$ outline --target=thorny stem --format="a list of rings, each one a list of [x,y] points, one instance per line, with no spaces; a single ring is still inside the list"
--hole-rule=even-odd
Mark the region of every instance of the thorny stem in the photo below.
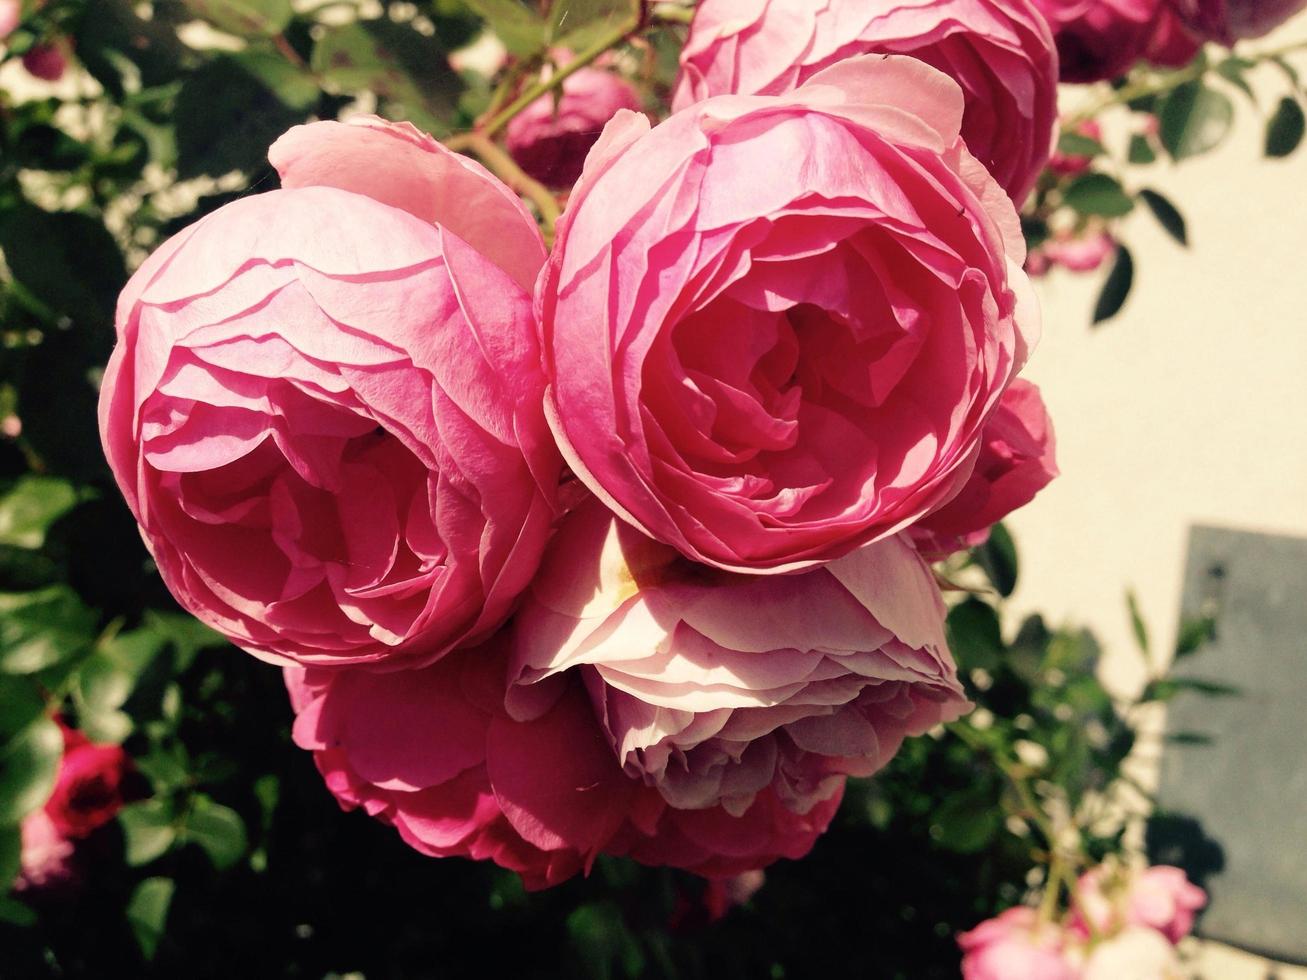
[[[557,200],[551,191],[528,175],[516,164],[508,153],[483,133],[476,130],[452,136],[444,144],[453,151],[473,153],[511,189],[536,205],[543,223],[543,231],[547,244],[552,240],[554,226],[560,214]]]

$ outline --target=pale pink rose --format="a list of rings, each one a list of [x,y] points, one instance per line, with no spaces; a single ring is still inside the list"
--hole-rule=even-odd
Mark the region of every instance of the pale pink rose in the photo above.
[[[1080,980],[1184,980],[1185,974],[1175,949],[1160,933],[1147,927],[1130,926],[1118,934],[1094,946],[1087,959]]]
[[[22,819],[20,827],[21,848],[20,855],[20,873],[14,884],[14,889],[20,892],[45,889],[69,881],[73,876],[72,860],[74,844],[59,831],[49,814],[43,808],[32,812]]]
[[[539,233],[518,199],[488,172],[408,126],[370,117],[347,124],[325,122],[292,129],[271,150],[285,189],[242,198],[205,218],[164,244],[132,278],[118,302],[118,343],[105,375],[100,406],[101,433],[109,462],[167,585],[186,608],[253,654],[277,663],[414,665],[494,630],[533,574],[550,530],[561,463],[541,413],[543,386],[528,290],[545,253]]]
[[[1073,176],[1085,172],[1091,165],[1092,157],[1072,154],[1065,154],[1060,151],[1055,151],[1049,161],[1049,167],[1056,173],[1066,176]],[[1102,138],[1102,129],[1098,122],[1091,119],[1083,122],[1076,126],[1074,132],[1093,140],[1101,142]]]
[[[638,94],[628,82],[613,72],[600,68],[586,67],[572,74],[563,82],[560,98],[551,93],[539,98],[511,120],[505,132],[507,148],[518,164],[532,177],[552,187],[570,187],[580,176],[586,155],[597,140],[605,124],[620,110],[639,110],[641,106]]]
[[[960,141],[963,93],[947,76],[909,57],[865,56],[842,61],[785,96],[718,96],[681,111],[651,131],[644,116],[619,113],[596,146],[558,229],[557,244],[536,291],[550,388],[549,421],[575,474],[615,512],[690,558],[725,569],[786,571],[829,560],[902,529],[952,497],[970,475],[985,423],[1027,356],[1038,330],[1038,312],[1021,266],[1026,252],[1012,203]]]
[[[1153,866],[1140,871],[1123,870],[1115,872],[1101,865],[1082,874],[1076,885],[1075,921],[1086,934],[1108,934],[1124,926],[1142,926],[1157,930],[1175,945],[1192,930],[1196,912],[1207,903],[1206,891],[1189,881],[1181,869],[1169,866]]]
[[[989,535],[991,526],[1029,502],[1058,475],[1054,430],[1037,386],[1019,378],[1004,394],[998,410],[986,426],[981,453],[970,479],[956,498],[912,527],[911,535],[924,555],[942,555],[983,544]]]
[[[514,621],[508,711],[527,719],[552,702],[556,685],[580,674],[608,740],[627,775],[656,789],[675,809],[696,810],[719,806],[739,816],[768,788],[789,809],[804,814],[831,796],[846,775],[868,776],[888,763],[906,737],[955,719],[968,710],[943,633],[944,607],[930,569],[899,536],[874,543],[826,566],[791,576],[749,576],[706,569],[636,531],[592,501],[565,519]]]
[[[1137,61],[1147,58],[1161,64],[1178,65],[1186,62],[1197,52],[1198,42],[1181,25],[1168,0],[1034,0],[1052,27],[1060,58],[1061,79],[1066,82],[1090,82],[1117,77],[1131,68]]]
[[[966,102],[960,131],[969,149],[1019,204],[1028,195],[1052,148],[1056,117],[1057,56],[1048,26],[1028,0],[879,0],[846,4],[835,0],[700,0],[681,58],[681,71],[673,105],[676,110],[711,96],[729,94],[783,94],[841,60],[860,54],[885,53],[912,55],[949,75],[962,87]]]
[[[530,721],[513,720],[503,712],[503,659],[494,639],[486,646],[456,652],[424,670],[388,672],[287,668],[285,678],[297,716],[293,735],[298,746],[311,750],[328,787],[345,809],[359,808],[394,827],[408,844],[426,855],[489,860],[519,873],[529,888],[547,887],[586,869],[600,852],[627,855],[646,863],[681,867],[709,877],[737,875],[781,858],[805,855],[836,811],[843,784],[808,815],[791,814],[767,794],[739,818],[719,809],[682,813],[672,810],[659,795],[624,775],[597,722],[577,676],[555,689],[555,699]]]
[[[1079,974],[1066,955],[1066,937],[1060,927],[1052,923],[1041,923],[1036,909],[1022,906],[1009,909],[997,916],[958,936],[957,940],[963,952],[962,969],[963,980],[1079,980]]]
[[[0,40],[7,38],[18,26],[22,18],[22,5],[21,0],[0,0]]]
[[[1118,247],[1116,240],[1107,232],[1099,230],[1075,237],[1056,238],[1043,244],[1040,249],[1050,263],[1078,273],[1092,272],[1101,267],[1106,260],[1115,255]]]
[[[58,81],[67,69],[68,57],[65,49],[66,41],[34,45],[23,55],[21,61],[27,72],[36,78],[51,82]]]
[[[1193,29],[1206,38],[1229,45],[1240,39],[1263,36],[1307,7],[1307,0],[1174,0],[1182,16]]]

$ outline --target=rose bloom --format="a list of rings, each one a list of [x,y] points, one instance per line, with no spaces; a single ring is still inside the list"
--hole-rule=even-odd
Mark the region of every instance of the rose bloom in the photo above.
[[[284,188],[232,202],[168,241],[134,275],[118,303],[118,343],[105,375],[100,406],[101,432],[109,462],[167,584],[185,608],[253,654],[279,663],[413,665],[495,629],[534,572],[549,532],[561,463],[540,410],[544,392],[528,290],[545,254],[540,234],[519,200],[487,171],[406,125],[370,118],[295,127],[270,152]]]
[[[640,99],[633,87],[616,73],[599,68],[586,67],[567,77],[561,86],[561,96],[550,93],[537,99],[509,122],[505,132],[507,148],[518,164],[532,177],[552,187],[570,187],[580,176],[586,155],[598,138],[604,124],[620,110],[640,110]]]
[[[64,49],[65,43],[57,43],[37,44],[30,48],[22,57],[21,61],[26,71],[34,77],[49,82],[57,82],[67,69],[68,59]]]
[[[838,61],[860,54],[887,53],[911,55],[949,74],[962,88],[967,102],[960,131],[969,149],[1018,203],[1026,198],[1049,157],[1056,121],[1057,56],[1048,26],[1028,0],[913,0],[906,2],[839,3],[828,0],[700,0],[681,58],[681,72],[673,104],[678,109],[711,96],[727,94],[783,94]]]
[[[519,873],[530,889],[553,885],[588,867],[600,852],[626,854],[648,863],[682,867],[710,877],[731,876],[763,866],[780,857],[800,857],[808,851],[837,809],[842,786],[808,815],[793,815],[768,794],[738,817],[718,809],[682,814],[672,810],[659,796],[623,774],[578,682],[561,685],[554,701],[528,722],[512,719],[503,712],[503,655],[497,637],[486,646],[457,652],[424,669],[399,673],[289,668],[284,673],[296,713],[295,743],[314,752],[315,762],[343,809],[359,808],[394,827],[405,841],[424,854],[489,860]]]
[[[22,5],[21,0],[0,0],[0,41],[6,38],[16,29],[22,18]]]
[[[1060,927],[1051,923],[1039,923],[1037,909],[1021,906],[1007,910],[956,938],[963,952],[962,969],[963,980],[1080,980],[1079,974],[1064,953],[1065,937]]]
[[[121,746],[93,744],[80,732],[61,724],[64,737],[64,750],[52,792],[44,807],[56,832],[67,839],[83,837],[112,819],[124,805],[123,782],[131,767],[130,761]]]
[[[1177,66],[1188,62],[1197,51],[1198,41],[1184,30],[1168,0],[1034,0],[1052,27],[1060,58],[1061,79],[1066,82],[1084,83],[1114,78],[1124,73],[1138,61],[1145,58],[1157,64]]]
[[[1076,886],[1076,922],[1085,933],[1091,933],[1084,920],[1099,934],[1109,933],[1124,926],[1144,926],[1158,931],[1174,945],[1192,931],[1196,911],[1206,905],[1207,897],[1204,890],[1190,882],[1180,868],[1162,865],[1149,867],[1139,871],[1125,871],[1115,874],[1108,868],[1101,866],[1093,868],[1081,875]]]
[[[20,823],[20,872],[13,885],[17,892],[37,891],[56,887],[71,880],[74,875],[72,864],[74,845],[56,826],[50,815],[42,808],[29,813]]]
[[[981,452],[971,477],[956,498],[915,525],[910,533],[923,555],[943,555],[982,544],[988,539],[991,526],[1029,502],[1058,475],[1055,438],[1052,424],[1037,387],[1019,378],[1004,394],[998,410],[985,427]]]
[[[743,814],[767,788],[792,811],[805,814],[841,787],[844,775],[868,776],[888,763],[907,735],[919,735],[968,711],[943,634],[944,606],[930,571],[909,544],[896,537],[870,545],[824,567],[791,576],[749,576],[705,569],[634,530],[593,501],[571,514],[560,528],[514,622],[508,712],[530,719],[556,698],[555,687],[580,672],[605,735],[628,776],[654,787],[672,807],[689,811],[721,806],[729,813]]]
[[[1088,957],[1079,980],[1183,980],[1186,976],[1174,947],[1158,932],[1150,928],[1134,926],[1096,945]]]
[[[734,570],[791,570],[832,559],[903,528],[953,497],[971,474],[985,423],[1030,350],[1039,319],[1021,264],[1026,252],[1012,204],[960,141],[963,93],[948,77],[912,58],[868,56],[843,61],[782,96],[720,96],[696,104],[651,130],[643,116],[619,113],[596,146],[558,229],[556,247],[536,290],[549,388],[549,421],[575,474],[617,514],[694,560]]]
[[[1307,7],[1307,0],[1173,0],[1189,26],[1205,37],[1226,44],[1233,44],[1236,40],[1263,36]]]

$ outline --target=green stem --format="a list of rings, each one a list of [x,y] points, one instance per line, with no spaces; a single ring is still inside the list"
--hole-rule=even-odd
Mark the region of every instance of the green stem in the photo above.
[[[552,240],[554,226],[560,214],[557,199],[551,191],[525,173],[516,163],[507,152],[482,132],[473,131],[452,136],[444,142],[447,147],[457,152],[472,152],[512,190],[535,204],[541,216],[544,236],[548,245]]]
[[[668,24],[687,25],[691,23],[694,15],[694,8],[690,8],[671,3],[658,3],[653,8],[651,14],[652,18],[655,22]]]

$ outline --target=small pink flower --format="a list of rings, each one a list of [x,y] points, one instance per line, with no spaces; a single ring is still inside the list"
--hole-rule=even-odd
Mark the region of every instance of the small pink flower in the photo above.
[[[1196,912],[1207,903],[1206,893],[1188,880],[1181,869],[1168,866],[1153,866],[1140,871],[1117,871],[1101,866],[1089,870],[1080,877],[1076,887],[1075,920],[1084,933],[1108,934],[1124,926],[1142,926],[1156,930],[1174,944],[1178,942],[1192,930]]]
[[[1043,254],[1051,264],[1060,266],[1074,272],[1084,273],[1096,270],[1109,258],[1115,254],[1118,246],[1114,238],[1105,231],[1096,231],[1077,237],[1058,238],[1045,243],[1042,247]]]
[[[39,890],[59,885],[72,879],[73,873],[71,861],[75,845],[58,828],[45,809],[39,809],[28,814],[20,824],[21,848],[20,859],[21,865],[20,874],[13,885],[19,892]]]
[[[997,916],[958,936],[958,942],[963,952],[962,969],[963,980],[1080,980],[1079,974],[1065,954],[1067,938],[1060,927],[1051,923],[1040,923],[1036,909],[1022,906],[1009,909]]]
[[[718,94],[784,94],[824,69],[852,56],[873,53],[905,54],[920,59],[952,77],[963,90],[966,105],[960,131],[969,149],[1019,204],[1028,194],[1049,156],[1055,127],[1057,60],[1049,28],[1027,0],[927,0],[910,3],[828,3],[815,0],[700,0],[681,58],[681,71],[674,99],[675,110]]]
[[[538,99],[511,120],[506,131],[506,146],[519,165],[532,177],[552,187],[571,187],[580,176],[587,153],[597,140],[605,124],[620,110],[640,110],[640,99],[633,87],[615,72],[587,66],[565,79],[558,99],[551,93]]]
[[[1073,155],[1065,154],[1060,151],[1055,151],[1049,161],[1049,166],[1054,172],[1066,176],[1073,176],[1084,172],[1091,166],[1092,158],[1088,156]],[[1102,132],[1101,127],[1097,121],[1091,119],[1080,123],[1073,131],[1078,134],[1099,142],[1102,138]]]
[[[0,40],[4,40],[17,28],[22,18],[22,5],[21,0],[0,0]]]

